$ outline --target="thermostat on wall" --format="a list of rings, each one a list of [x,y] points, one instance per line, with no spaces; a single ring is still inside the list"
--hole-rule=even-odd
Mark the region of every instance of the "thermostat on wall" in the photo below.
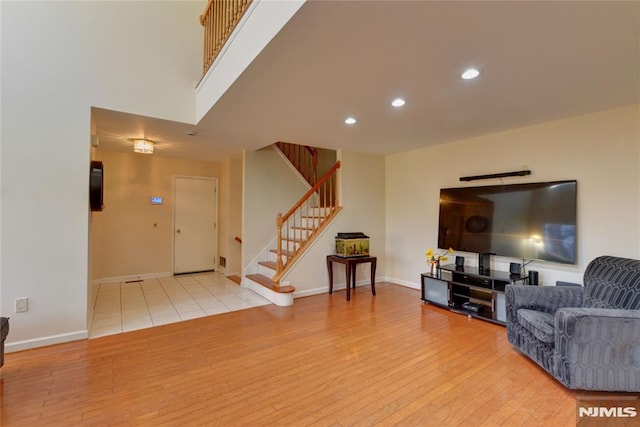
[[[157,196],[153,196],[155,197],[151,197],[151,204],[154,205],[162,205],[163,203],[163,197]]]

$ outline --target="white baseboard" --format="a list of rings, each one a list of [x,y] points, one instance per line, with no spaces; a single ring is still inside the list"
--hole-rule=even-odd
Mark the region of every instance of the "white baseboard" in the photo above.
[[[45,337],[42,337],[34,339],[15,342],[5,342],[5,351],[8,353],[46,346],[56,344],[86,339],[88,338],[89,334],[88,329],[79,331]]]
[[[294,291],[294,298],[298,298],[321,294],[328,293],[329,291],[329,286],[325,286],[316,288],[300,291]],[[363,279],[356,282],[356,287],[370,287],[371,283],[370,279]],[[335,291],[346,290],[346,283],[341,283],[334,284],[333,289]],[[376,284],[387,281],[386,278],[376,278],[375,281]]]
[[[161,272],[157,273],[148,273],[135,275],[119,276],[110,277],[95,279],[93,281],[99,284],[114,283],[126,282],[130,281],[145,280],[169,277],[173,276],[173,273],[169,272]]]
[[[295,291],[293,297],[294,295],[294,299],[304,297],[321,294],[328,293],[329,289],[327,285],[326,287],[315,288],[302,291]],[[334,285],[334,290],[346,289],[344,283],[341,287],[339,286]]]
[[[393,278],[389,278],[387,277],[385,281],[410,288],[420,290],[421,288],[421,284],[419,283]]]

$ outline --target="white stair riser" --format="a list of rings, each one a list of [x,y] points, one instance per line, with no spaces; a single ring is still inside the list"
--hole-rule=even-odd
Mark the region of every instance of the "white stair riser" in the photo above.
[[[283,239],[281,248],[284,250],[293,251],[297,250],[300,246],[300,242],[290,241],[286,241],[284,240]]]
[[[292,238],[306,240],[311,233],[312,230],[310,230],[306,228],[296,228],[288,230],[289,237],[294,237]],[[283,231],[283,235],[282,233],[283,238],[286,237],[287,233]]]
[[[278,257],[276,253],[270,252],[269,251],[270,257],[270,261],[276,262]],[[284,255],[281,256],[281,257],[283,264],[286,263],[287,257]]]
[[[293,293],[277,293],[270,290],[253,281],[248,279],[246,282],[247,287],[270,301],[275,304],[279,306],[289,306],[293,305]]]
[[[262,265],[258,265],[258,269],[257,274],[261,274],[265,276],[270,278],[274,276],[276,271],[268,267]]]

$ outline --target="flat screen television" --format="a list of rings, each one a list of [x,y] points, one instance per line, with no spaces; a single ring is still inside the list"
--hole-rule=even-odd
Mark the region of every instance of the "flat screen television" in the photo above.
[[[468,252],[489,253],[500,256],[527,259],[542,260],[570,264],[576,264],[576,225],[577,203],[577,181],[563,181],[441,189],[439,218],[438,247]]]

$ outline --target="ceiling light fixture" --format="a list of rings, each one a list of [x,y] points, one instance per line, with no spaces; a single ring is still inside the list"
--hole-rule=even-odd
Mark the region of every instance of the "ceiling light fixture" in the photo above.
[[[392,106],[398,108],[404,106],[406,102],[404,99],[400,98],[395,98],[391,103]]]
[[[357,120],[353,117],[349,117],[345,119],[345,123],[349,125],[353,125],[353,124],[357,123]]]
[[[133,148],[134,152],[146,154],[152,154],[154,150],[154,141],[149,140],[145,139],[132,139],[133,143]]]
[[[473,79],[477,77],[481,74],[480,70],[476,68],[470,68],[466,70],[461,74],[461,78],[467,80]]]

